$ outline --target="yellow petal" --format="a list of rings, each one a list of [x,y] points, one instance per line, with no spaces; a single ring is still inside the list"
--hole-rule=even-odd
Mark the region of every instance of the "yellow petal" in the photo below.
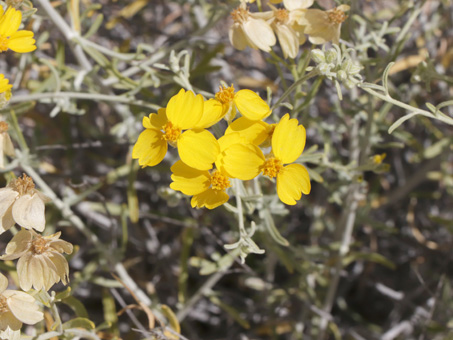
[[[203,192],[192,197],[191,204],[193,208],[200,208],[205,207],[209,209],[213,209],[227,202],[229,198],[228,194],[223,191],[219,190],[215,190],[211,188]]]
[[[265,161],[265,158],[262,152],[256,145],[250,144],[234,144],[223,151],[216,162],[217,168],[226,173],[229,177],[236,178],[243,180],[250,180],[258,176],[261,171],[261,168]]]
[[[219,139],[218,141],[220,146],[220,151],[222,152],[223,151],[229,147],[235,144],[249,144],[245,137],[244,137],[238,132],[231,132],[227,134],[226,134]]]
[[[166,109],[164,108],[160,108],[162,109],[159,109],[157,114],[153,113],[149,115],[149,117],[144,116],[142,123],[144,128],[152,128],[156,130],[161,130],[163,127],[168,121],[166,115]]]
[[[2,93],[7,91],[13,87],[11,86],[13,85],[9,84],[9,80],[6,78],[4,78],[4,75],[0,73],[0,93]]]
[[[212,165],[215,161],[220,151],[220,148],[218,142],[212,134],[206,130],[202,129],[200,130],[189,130],[183,133],[178,140],[177,144],[179,156],[180,156],[181,160],[189,166],[199,170],[208,170],[212,168]]]
[[[19,53],[27,53],[36,50],[35,41],[33,38],[33,32],[24,30],[22,30],[17,32],[12,35],[8,42],[8,47],[12,50]]]
[[[139,159],[139,164],[144,167],[147,166],[154,166],[160,163],[163,159],[166,154],[168,146],[166,141],[162,139],[163,135],[161,131],[153,129],[147,129],[140,134],[132,152],[132,159]]]
[[[306,135],[305,129],[302,125],[298,125],[298,119],[289,119],[289,114],[287,114],[281,118],[274,131],[272,139],[272,150],[276,158],[280,159],[283,164],[293,163],[300,155],[305,147]]]
[[[308,172],[305,167],[299,164],[290,164],[282,169],[277,176],[277,193],[281,201],[286,204],[291,205],[295,205],[297,200],[300,200],[302,193],[309,194],[311,189],[311,185]]]
[[[0,20],[0,36],[6,37],[10,37],[12,34],[18,30],[21,23],[22,17],[22,13],[11,7],[9,7],[5,13],[3,15]]]
[[[200,95],[195,96],[193,92],[181,89],[179,93],[171,98],[168,104],[167,103],[166,114],[168,119],[174,126],[184,130],[194,128],[203,116],[204,101],[202,96]]]
[[[268,136],[269,128],[269,124],[262,121],[254,121],[250,120],[245,117],[240,117],[231,123],[225,132],[225,136],[226,135],[237,132],[243,137],[250,143],[257,145],[259,145],[265,141]]]
[[[190,167],[180,160],[174,164],[171,168],[172,173],[171,178],[173,182],[169,186],[174,190],[180,191],[187,195],[195,195],[200,193],[206,190],[210,187],[210,175],[208,171],[201,171]]]
[[[223,105],[218,100],[214,99],[210,99],[204,102],[204,106],[203,115],[201,119],[194,128],[201,129],[205,129],[210,127],[222,119],[224,115]]]
[[[265,118],[271,114],[271,110],[265,101],[258,95],[254,92],[248,89],[244,89],[237,92],[234,98],[234,103],[241,114],[245,117],[250,120],[256,121],[261,120]]]

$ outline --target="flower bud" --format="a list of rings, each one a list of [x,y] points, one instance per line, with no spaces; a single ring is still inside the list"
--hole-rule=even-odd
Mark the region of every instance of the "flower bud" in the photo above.
[[[314,60],[317,64],[324,63],[325,63],[326,60],[325,55],[323,51],[319,49],[315,49],[311,51],[311,56],[312,60]]]
[[[341,69],[339,70],[338,70],[336,74],[337,74],[337,79],[342,82],[346,81],[348,79],[348,75],[347,72]]]
[[[317,66],[319,67],[317,67],[320,73],[320,74],[324,75],[328,75],[331,71],[331,69],[335,66],[332,64],[322,63]]]
[[[325,56],[326,60],[327,63],[331,63],[336,64],[337,62],[337,60],[338,54],[336,50],[332,48],[332,49],[329,50],[325,52]]]

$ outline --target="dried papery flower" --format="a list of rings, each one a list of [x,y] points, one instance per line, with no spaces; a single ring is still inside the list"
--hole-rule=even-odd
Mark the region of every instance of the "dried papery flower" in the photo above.
[[[26,291],[32,288],[38,290],[43,289],[48,290],[56,283],[60,281],[64,284],[68,283],[69,268],[68,263],[62,253],[71,254],[74,246],[70,243],[60,239],[61,232],[56,233],[48,236],[42,236],[33,231],[23,229],[16,234],[6,247],[5,255],[1,256],[0,259],[5,260],[13,260],[19,258],[17,265],[17,271],[19,278],[20,287]]]
[[[0,339],[16,340],[20,339],[20,329],[23,323],[32,325],[42,320],[43,320],[43,313],[39,311],[39,308],[35,302],[35,299],[30,295],[24,292],[12,290],[7,290],[8,282],[7,278],[4,275],[0,274]]]
[[[303,14],[299,20],[299,24],[304,25],[305,27],[305,33],[309,35],[309,40],[314,44],[323,44],[330,41],[338,45],[341,31],[341,25],[347,18],[346,12],[351,8],[347,5],[341,5],[328,11],[324,11],[316,9],[307,9]]]
[[[313,1],[306,1],[294,3],[294,1],[284,1],[285,8],[278,9],[271,5],[270,6],[273,10],[273,16],[270,21],[272,29],[274,30],[281,46],[284,57],[296,58],[299,49],[299,45],[303,44],[306,40],[304,32],[304,26],[299,24],[299,20],[303,14],[303,11],[308,7],[312,5]]]
[[[34,228],[38,231],[43,232],[45,225],[45,208],[44,203],[50,200],[48,197],[36,190],[32,178],[24,175],[10,182],[7,187],[0,189],[0,234],[11,228],[16,223],[25,228],[30,229]]]
[[[4,169],[4,155],[9,155],[7,156],[14,157],[15,155],[14,147],[13,145],[10,137],[8,133],[8,125],[5,121],[0,121],[0,169]]]
[[[277,42],[273,31],[269,24],[265,21],[272,16],[272,12],[252,13],[243,4],[231,12],[231,16],[234,22],[229,31],[229,37],[230,41],[235,48],[239,50],[243,50],[248,46],[254,49],[259,49],[269,53],[272,47]]]

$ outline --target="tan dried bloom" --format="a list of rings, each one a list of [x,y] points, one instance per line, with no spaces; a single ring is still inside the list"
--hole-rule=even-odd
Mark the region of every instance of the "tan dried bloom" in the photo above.
[[[19,278],[20,288],[26,291],[32,288],[39,290],[43,289],[48,290],[56,283],[60,281],[64,284],[68,283],[69,268],[68,263],[62,253],[71,254],[74,246],[70,243],[59,239],[61,232],[56,233],[48,236],[42,236],[31,230],[23,229],[16,234],[6,247],[5,255],[1,256],[0,259],[5,260],[13,260],[19,258],[17,265],[17,271]]]
[[[16,340],[20,338],[20,329],[23,323],[31,325],[43,320],[43,313],[39,311],[39,308],[35,302],[35,299],[30,295],[24,292],[12,290],[7,290],[8,282],[7,278],[0,273],[0,339]]]
[[[250,13],[243,3],[241,6],[231,12],[231,16],[234,22],[229,31],[229,37],[230,41],[235,48],[239,50],[243,50],[248,46],[254,49],[259,49],[268,52],[271,50],[271,46],[275,45],[276,39],[273,31],[269,24],[265,20],[270,18],[272,14],[271,12],[257,13]]]
[[[330,41],[338,45],[341,31],[341,25],[347,18],[346,12],[351,8],[347,5],[341,5],[328,11],[324,11],[316,9],[309,9],[305,10],[299,21],[300,24],[305,26],[305,33],[309,35],[309,40],[314,44],[323,44]]]
[[[0,234],[11,228],[16,223],[25,228],[30,229],[34,228],[38,231],[43,232],[45,225],[45,208],[44,203],[50,200],[47,196],[36,190],[32,178],[24,175],[10,182],[7,187],[0,189]]]
[[[299,45],[303,44],[306,40],[304,32],[305,27],[299,24],[299,21],[305,10],[313,4],[313,0],[287,0],[283,1],[285,8],[278,9],[271,5],[270,6],[273,11],[273,16],[270,22],[272,28],[276,34],[279,42],[281,46],[284,58],[294,58],[297,56],[299,49]]]
[[[4,155],[11,156],[9,157],[14,157],[15,155],[14,147],[12,143],[11,139],[8,133],[8,125],[5,121],[0,121],[0,169],[4,169]]]

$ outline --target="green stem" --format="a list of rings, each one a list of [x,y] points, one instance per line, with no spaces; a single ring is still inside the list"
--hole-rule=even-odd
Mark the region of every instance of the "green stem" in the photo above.
[[[247,236],[247,233],[245,229],[244,220],[243,210],[242,203],[242,199],[240,193],[240,182],[239,178],[234,180],[234,185],[236,200],[236,205],[238,217],[238,225],[241,237],[242,236]]]
[[[291,85],[282,95],[277,102],[273,105],[271,109],[273,110],[279,106],[299,85],[303,83],[309,79],[318,75],[320,73],[316,69],[306,74]]]
[[[26,102],[35,100],[52,99],[68,99],[66,98],[82,99],[98,101],[113,102],[121,103],[139,106],[148,108],[152,110],[158,110],[160,106],[153,104],[147,103],[133,98],[129,98],[120,96],[101,94],[86,93],[68,92],[55,92],[51,93],[38,93],[25,95],[15,96],[11,98],[10,103]]]
[[[383,100],[387,102],[397,106],[414,113],[422,115],[426,117],[439,120],[449,125],[453,125],[453,119],[451,118],[449,119],[442,116],[436,116],[430,112],[422,109],[417,108],[405,103],[399,101],[393,98],[388,95],[380,93],[372,89],[373,88],[381,89],[379,88],[381,87],[374,84],[366,83],[357,85],[366,92]],[[381,91],[386,91],[383,87]]]
[[[14,129],[17,135],[19,144],[22,150],[26,153],[28,153],[29,149],[29,148],[26,142],[21,129],[20,128],[18,122],[17,117],[14,110],[10,110],[11,119],[13,126]]]

